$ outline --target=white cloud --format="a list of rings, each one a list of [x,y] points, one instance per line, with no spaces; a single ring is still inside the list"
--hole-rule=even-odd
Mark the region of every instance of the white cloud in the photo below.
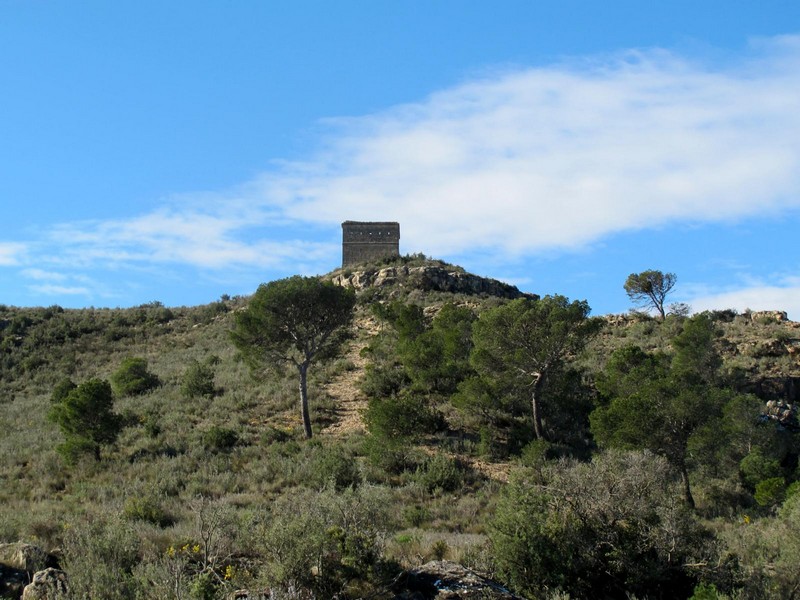
[[[278,164],[272,171],[227,193],[190,195],[170,201],[164,208],[129,220],[66,224],[52,230],[49,243],[58,246],[58,266],[118,265],[175,263],[213,269],[239,268],[280,269],[330,264],[339,247],[331,240],[319,242],[301,229],[287,240],[285,230],[305,224],[332,228],[344,220],[400,220],[403,230],[402,249],[444,256],[478,252],[485,258],[513,258],[559,248],[575,249],[617,232],[654,227],[677,221],[716,222],[774,213],[800,206],[800,35],[756,41],[747,57],[723,66],[702,64],[664,50],[630,51],[609,57],[494,73],[432,95],[423,101],[358,118],[333,120],[317,155],[304,162]],[[0,245],[0,264],[12,264],[20,249]]]
[[[52,241],[66,248],[67,252],[56,262],[88,265],[100,262],[116,264],[127,263],[177,263],[212,269],[239,267],[277,268],[296,263],[300,255],[311,261],[317,261],[336,253],[339,249],[327,244],[299,240],[277,241],[262,239],[246,242],[236,237],[250,227],[266,224],[263,214],[243,206],[237,211],[233,201],[224,205],[225,215],[213,210],[205,214],[192,207],[180,212],[177,207],[165,208],[128,220],[64,224],[51,231]]]
[[[92,291],[85,287],[69,286],[62,286],[50,284],[46,284],[42,285],[33,285],[28,287],[32,292],[43,295],[52,296],[77,295],[84,295],[88,297],[92,295]]]
[[[25,278],[41,281],[64,281],[69,278],[66,274],[60,273],[34,268],[29,269],[24,269],[21,273]]]
[[[19,264],[27,249],[25,244],[9,242],[0,242],[0,266],[13,266]]]
[[[422,248],[435,254],[451,254],[477,248],[507,254],[532,253],[551,248],[575,248],[612,233],[655,226],[678,220],[723,221],[800,206],[800,38],[791,37],[759,42],[749,59],[734,66],[716,67],[697,64],[665,51],[628,52],[599,63],[558,65],[497,74],[438,93],[422,102],[363,118],[338,121],[324,152],[310,162],[288,166],[285,172],[266,174],[262,180],[262,201],[294,219],[333,223],[348,219],[401,221],[407,247]]]

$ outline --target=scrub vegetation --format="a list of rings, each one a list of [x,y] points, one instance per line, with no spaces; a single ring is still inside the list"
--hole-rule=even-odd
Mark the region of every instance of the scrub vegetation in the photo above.
[[[129,309],[0,308],[0,542],[25,541],[55,552],[79,599],[223,598],[237,589],[267,591],[277,598],[391,598],[386,588],[402,569],[444,558],[488,574],[528,598],[792,598],[800,587],[800,438],[791,415],[779,421],[765,406],[799,376],[800,328],[777,317],[721,311],[689,317],[679,314],[591,317],[588,303],[559,296],[508,300],[395,287],[361,290],[357,297],[332,295],[335,343],[312,355],[313,369],[299,369],[307,358],[270,303],[299,305],[306,291],[325,304],[330,290],[292,277],[285,298],[228,297],[204,306],[167,308],[157,302]],[[301,326],[315,316],[302,313]]]

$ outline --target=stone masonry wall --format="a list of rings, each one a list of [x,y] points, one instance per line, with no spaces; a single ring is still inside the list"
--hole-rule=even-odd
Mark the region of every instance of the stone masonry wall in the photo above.
[[[345,221],[342,225],[343,233],[342,252],[343,250],[342,266],[347,267],[399,255],[399,241],[400,237],[399,222],[367,222]]]

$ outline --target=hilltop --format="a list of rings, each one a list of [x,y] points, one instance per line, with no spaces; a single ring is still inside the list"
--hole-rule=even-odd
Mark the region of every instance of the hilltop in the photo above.
[[[445,557],[484,572],[496,571],[487,529],[511,473],[534,460],[519,449],[530,441],[524,414],[513,417],[499,447],[440,387],[425,390],[391,379],[402,375],[397,335],[386,315],[387,306],[418,306],[424,327],[430,327],[448,304],[478,315],[516,298],[533,297],[508,284],[470,274],[456,266],[418,256],[331,272],[323,278],[358,290],[354,323],[338,358],[313,366],[310,383],[314,439],[304,441],[296,406],[296,382],[290,370],[253,377],[228,339],[235,314],[247,306],[248,297],[226,297],[204,306],[171,308],[155,303],[127,309],[0,308],[0,506],[0,542],[31,541],[57,553],[82,591],[128,587],[132,596],[142,581],[151,581],[154,599],[161,588],[196,585],[202,572],[222,574],[222,580],[211,585],[215,593],[295,581],[333,586],[352,599],[374,593],[400,570]],[[800,385],[800,324],[788,321],[781,312],[739,314],[722,310],[708,315],[720,333],[714,342],[722,357],[726,379],[765,400],[797,402]],[[117,443],[103,451],[102,460],[66,465],[55,449],[61,438],[57,426],[46,419],[54,389],[66,376],[77,382],[111,378],[127,357],[142,357],[159,386],[141,395],[118,395],[114,406],[126,425]],[[615,349],[633,344],[649,352],[672,352],[671,343],[687,320],[673,315],[662,322],[641,314],[605,316],[602,330],[577,360],[587,391]],[[377,385],[408,386],[397,397],[420,403],[419,434],[406,438],[400,454],[385,455],[391,440],[381,440],[377,455],[366,418]],[[718,518],[712,503],[720,492],[706,473],[697,479],[700,504],[708,518]],[[752,493],[730,480],[725,502],[753,507]],[[212,387],[201,394],[187,393],[187,377],[196,372],[211,373]],[[332,580],[321,581],[315,562],[324,558]],[[119,572],[128,573],[126,582],[115,581]],[[208,538],[211,521],[217,533]],[[109,555],[109,544],[120,546]]]

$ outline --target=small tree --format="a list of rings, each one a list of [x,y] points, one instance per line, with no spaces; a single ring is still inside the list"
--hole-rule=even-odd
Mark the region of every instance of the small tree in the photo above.
[[[735,397],[733,391],[715,386],[720,360],[714,348],[715,328],[713,322],[704,315],[699,315],[687,321],[682,332],[671,341],[676,353],[671,357],[661,354],[649,354],[636,347],[625,347],[614,352],[603,374],[599,376],[597,384],[604,401],[590,416],[592,432],[601,446],[629,449],[646,449],[663,456],[677,469],[682,478],[685,500],[689,506],[694,507],[689,478],[690,446],[694,438],[712,423],[718,425],[725,405]]]
[[[586,301],[570,301],[562,296],[548,296],[538,300],[522,298],[486,312],[473,324],[474,349],[470,358],[475,370],[496,389],[505,389],[512,393],[527,392],[531,407],[535,438],[545,438],[542,422],[542,404],[548,385],[564,372],[569,358],[575,355],[600,328],[601,322],[588,318],[590,308]]]
[[[630,273],[624,284],[624,288],[630,299],[640,307],[652,307],[658,312],[662,320],[667,316],[664,306],[666,297],[675,285],[677,278],[674,273],[666,273],[656,270],[648,270],[640,273]]]
[[[309,367],[314,360],[331,354],[338,348],[341,338],[338,334],[352,321],[355,298],[354,291],[314,277],[296,276],[260,285],[247,308],[236,315],[236,324],[231,336],[234,343],[254,370],[279,364],[291,364],[298,370],[301,414],[306,437],[311,439],[312,433],[308,407],[307,376]]]
[[[59,400],[54,402],[48,415],[50,419],[60,426],[66,441],[57,449],[69,461],[73,461],[80,453],[90,453],[99,461],[101,446],[114,443],[122,427],[122,422],[119,416],[113,412],[113,396],[111,386],[106,380],[91,379],[74,388]]]

